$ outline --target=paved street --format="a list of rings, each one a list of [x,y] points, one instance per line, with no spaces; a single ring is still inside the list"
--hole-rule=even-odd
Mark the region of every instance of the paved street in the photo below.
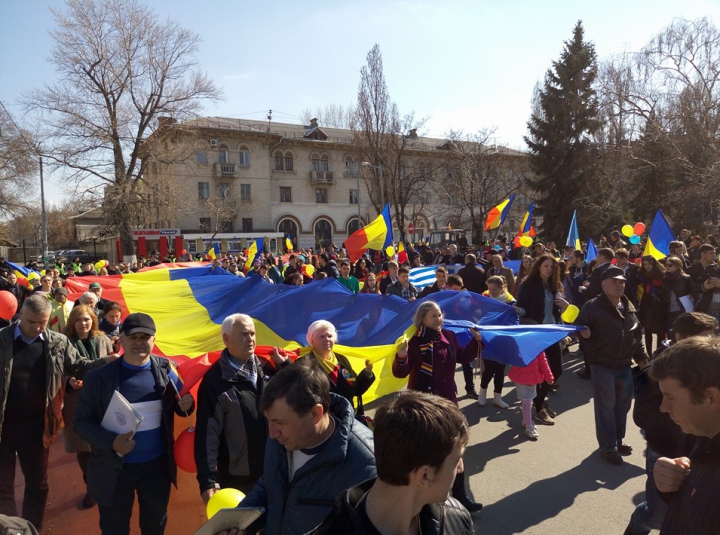
[[[508,535],[520,533],[534,535],[622,535],[634,505],[638,502],[644,489],[644,442],[637,428],[631,423],[626,441],[636,449],[622,466],[611,466],[601,459],[596,449],[589,381],[580,380],[573,372],[583,363],[571,355],[565,358],[565,373],[559,381],[560,389],[550,395],[550,404],[559,414],[553,427],[539,426],[540,439],[533,443],[523,434],[519,404],[512,388],[506,386],[504,399],[511,404],[511,409],[501,410],[489,403],[484,409],[464,396],[459,401],[471,425],[471,439],[464,459],[473,491],[485,507],[476,517],[476,533],[486,535]],[[89,534],[98,532],[98,509],[79,510],[78,505],[84,494],[84,487],[74,456],[64,453],[61,439],[51,449],[50,494],[45,533],[54,535]],[[172,492],[167,535],[191,535],[203,522],[205,515],[194,474],[179,472],[179,489]],[[18,469],[17,496],[20,501],[22,476]],[[175,431],[183,430],[188,424],[179,419]],[[463,394],[462,374],[458,373],[457,380]],[[137,522],[137,509],[132,522]],[[135,527],[131,533],[140,533]]]

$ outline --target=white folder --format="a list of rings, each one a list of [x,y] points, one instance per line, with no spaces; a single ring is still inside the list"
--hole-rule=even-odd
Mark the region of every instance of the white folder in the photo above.
[[[127,399],[116,390],[113,395],[101,423],[102,428],[118,434],[123,434],[131,431],[134,435],[142,422],[143,418],[133,407]]]

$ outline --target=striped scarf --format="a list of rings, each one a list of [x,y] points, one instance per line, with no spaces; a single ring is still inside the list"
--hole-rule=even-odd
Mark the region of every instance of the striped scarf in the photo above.
[[[421,326],[418,330],[416,336],[423,338],[419,346],[422,358],[420,369],[420,373],[417,379],[416,388],[417,390],[430,393],[432,392],[433,358],[433,354],[434,342],[440,339],[440,331],[438,331]]]

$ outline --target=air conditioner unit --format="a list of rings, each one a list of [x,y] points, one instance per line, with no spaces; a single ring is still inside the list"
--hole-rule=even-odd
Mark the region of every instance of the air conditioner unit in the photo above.
[[[218,140],[214,139],[211,139],[210,141],[210,145],[214,147],[218,146]]]

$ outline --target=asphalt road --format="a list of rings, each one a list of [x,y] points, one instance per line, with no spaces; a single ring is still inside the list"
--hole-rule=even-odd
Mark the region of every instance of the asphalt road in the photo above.
[[[520,406],[511,383],[506,383],[504,398],[512,407],[504,410],[494,407],[490,401],[484,408],[466,397],[461,397],[460,404],[471,426],[471,434],[465,457],[465,465],[473,494],[486,506],[475,518],[476,533],[486,535],[507,535],[520,533],[535,535],[622,535],[635,504],[642,500],[645,482],[644,465],[644,440],[630,419],[626,440],[635,450],[622,466],[611,466],[600,457],[595,441],[590,382],[579,379],[574,372],[582,363],[577,357],[565,354],[565,372],[559,381],[560,388],[550,395],[550,404],[559,414],[553,427],[539,426],[540,439],[535,443],[527,439],[521,426]],[[44,533],[54,535],[99,534],[97,508],[82,510],[78,505],[84,494],[84,487],[74,455],[64,453],[62,439],[51,447],[49,477],[50,489]],[[205,509],[200,499],[195,475],[179,471],[179,489],[172,490],[166,534],[171,535],[191,535],[205,520]],[[18,467],[16,482],[16,494],[19,505],[22,499],[23,479]],[[176,433],[193,423],[180,418],[176,424]],[[136,506],[131,533],[138,534]],[[464,393],[462,374],[458,371],[457,378],[460,392]]]

